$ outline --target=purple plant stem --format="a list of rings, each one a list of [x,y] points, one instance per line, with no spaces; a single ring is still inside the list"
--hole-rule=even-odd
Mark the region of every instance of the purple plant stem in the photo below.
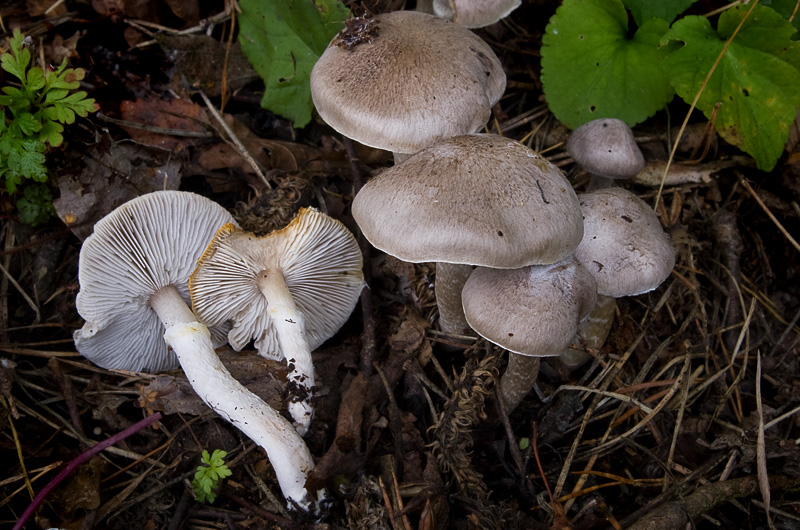
[[[128,428],[98,443],[89,449],[85,451],[69,462],[59,474],[55,477],[39,492],[14,526],[12,530],[21,530],[24,525],[50,492],[79,466],[104,449],[121,441],[162,418],[161,412],[156,413],[147,417]]]

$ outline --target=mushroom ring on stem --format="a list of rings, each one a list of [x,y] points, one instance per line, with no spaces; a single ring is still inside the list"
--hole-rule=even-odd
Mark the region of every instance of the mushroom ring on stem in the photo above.
[[[174,359],[179,363],[196,393],[212,409],[265,449],[275,471],[280,486],[291,507],[317,510],[305,487],[306,477],[314,466],[312,457],[302,438],[285,418],[233,378],[215,353],[208,328],[196,318],[186,303],[187,283],[196,262],[219,227],[232,221],[230,214],[214,202],[195,194],[176,191],[160,191],[141,196],[118,207],[95,225],[93,234],[82,244],[79,266],[80,291],[76,301],[77,311],[88,322],[74,334],[76,347],[81,354],[104,368],[151,371],[172,368]]]
[[[189,282],[193,308],[200,319],[211,324],[233,323],[227,338],[232,347],[238,351],[254,339],[260,355],[276,360],[286,359],[290,369],[289,379],[292,396],[289,410],[301,435],[307,431],[313,412],[310,400],[315,381],[311,352],[334,334],[347,320],[355,307],[364,284],[361,252],[354,237],[342,223],[313,209],[305,208],[286,227],[261,237],[245,232],[230,224],[221,227],[201,258]]]
[[[512,269],[528,265],[554,263],[571,255],[583,236],[583,222],[577,197],[562,172],[544,158],[519,142],[492,134],[468,134],[447,139],[422,150],[370,180],[357,194],[352,204],[352,214],[365,236],[373,246],[399,259],[410,262],[437,262],[436,279],[436,295],[442,331],[459,334],[470,328],[464,319],[461,301],[461,291],[472,266]],[[454,276],[460,268],[467,271],[456,281]]]

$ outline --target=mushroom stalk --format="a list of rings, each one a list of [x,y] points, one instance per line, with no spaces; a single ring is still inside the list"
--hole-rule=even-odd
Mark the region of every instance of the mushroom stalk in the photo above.
[[[473,334],[464,314],[461,293],[466,282],[474,268],[468,265],[439,262],[436,265],[436,276],[435,291],[437,304],[439,311],[439,323],[441,330],[447,333],[459,335]]]
[[[507,413],[510,414],[526,396],[533,387],[538,376],[540,361],[540,357],[534,357],[520,354],[509,351],[509,358],[507,368],[500,381],[501,395]]]
[[[259,289],[268,302],[268,312],[276,331],[281,350],[286,358],[289,369],[288,379],[295,387],[291,389],[294,397],[287,407],[296,424],[296,429],[301,436],[307,432],[313,415],[313,409],[310,403],[312,389],[315,384],[314,369],[309,345],[305,333],[306,325],[304,315],[298,308],[288,288],[284,276],[278,267],[272,269],[265,269],[258,274],[256,282]]]
[[[590,313],[580,324],[572,343],[582,345],[587,349],[598,350],[603,346],[612,326],[616,310],[616,298],[598,294],[596,304]],[[584,349],[578,349],[570,347],[559,356],[559,360],[570,370],[575,370],[589,361],[593,357]]]
[[[291,506],[296,505],[304,510],[316,508],[305,487],[306,476],[315,467],[310,452],[295,428],[275,410],[233,378],[215,353],[207,327],[198,321],[173,285],[167,285],[151,296],[150,305],[160,317],[166,328],[164,339],[174,351],[193,389],[207,405],[258,444],[265,450],[276,474],[281,489]]]

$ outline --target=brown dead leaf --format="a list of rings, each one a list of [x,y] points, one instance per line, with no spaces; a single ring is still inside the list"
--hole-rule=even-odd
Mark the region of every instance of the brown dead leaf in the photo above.
[[[166,3],[174,14],[185,22],[187,27],[195,26],[200,21],[198,0],[166,0]]]
[[[389,345],[394,350],[410,353],[420,348],[424,340],[426,331],[430,328],[430,324],[423,318],[413,311],[406,311],[403,320],[395,333],[389,337]]]
[[[166,100],[159,99],[155,100],[127,100],[120,103],[121,120],[149,128],[121,125],[136,142],[169,150],[179,151],[188,145],[196,145],[206,139],[202,135],[208,135],[210,131],[207,126],[210,122],[204,108],[190,101],[180,99]],[[152,130],[153,128],[164,129],[185,133],[186,135],[160,133]]]
[[[119,205],[142,194],[163,189],[177,189],[180,182],[181,161],[171,153],[128,142],[114,143],[107,139],[87,149],[76,175],[65,171],[57,176],[61,195],[54,203],[58,215],[77,237],[84,239],[90,235],[96,222]]]
[[[192,93],[201,88],[209,97],[221,96],[222,84],[222,74],[225,63],[226,44],[206,35],[186,35],[182,36],[158,34],[156,37],[167,55],[173,62],[175,66],[170,86],[175,93],[188,99]],[[232,92],[259,78],[257,74],[243,54],[238,42],[232,45],[228,56],[226,82],[228,90]]]
[[[233,377],[275,409],[280,411],[282,404],[281,397],[287,370],[283,364],[263,358],[253,353],[243,354],[226,349],[218,352],[219,356]],[[160,375],[141,390],[139,401],[140,406],[170,414],[178,412],[182,414],[200,415],[210,410],[195,393],[185,376],[181,372],[178,376]]]
[[[26,4],[28,15],[32,17],[37,17],[45,14],[45,13],[55,2],[55,0],[27,0]],[[61,16],[67,13],[67,7],[62,3],[56,7],[47,15],[52,17]]]
[[[60,513],[74,515],[78,509],[91,510],[100,507],[100,480],[104,463],[102,457],[95,456],[75,470],[68,478],[51,496],[52,502],[57,506]]]

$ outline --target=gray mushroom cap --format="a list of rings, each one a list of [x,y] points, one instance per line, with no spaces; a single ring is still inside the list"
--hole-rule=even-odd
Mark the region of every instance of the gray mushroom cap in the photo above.
[[[434,0],[433,5],[433,11],[437,16],[451,20],[458,24],[468,28],[476,28],[483,27],[493,24],[506,17],[521,4],[521,0]]]
[[[213,201],[192,193],[177,191],[159,191],[140,196],[118,207],[95,225],[93,234],[84,241],[80,254],[79,271],[80,291],[75,302],[78,312],[86,321],[85,325],[74,333],[75,346],[82,355],[103,368],[150,372],[174,369],[179,366],[177,358],[164,341],[164,326],[155,311],[148,306],[150,297],[163,287],[174,285],[185,301],[189,300],[188,281],[197,261],[220,226],[235,222],[228,212]],[[223,342],[224,330],[210,328],[219,345]]]
[[[313,68],[310,79],[312,98],[319,114],[335,130],[366,145],[399,153],[412,153],[440,139],[476,131],[488,122],[491,107],[499,100],[505,89],[506,78],[500,61],[485,42],[465,28],[431,15],[412,11],[396,11],[365,19],[363,31],[376,33],[349,48],[335,44],[342,41],[342,33],[335,38]]]
[[[306,319],[305,339],[312,351],[338,331],[352,313],[364,284],[361,252],[353,236],[342,223],[310,208],[303,208],[287,227],[261,237],[243,231],[232,225],[222,227],[204,253],[189,283],[193,308],[198,317],[209,323],[219,325],[230,320],[234,324],[227,337],[233,349],[240,350],[254,339],[260,355],[276,360],[284,359],[268,309],[268,302],[256,284],[256,275],[267,269],[280,271],[295,303]]]
[[[675,252],[655,213],[647,204],[632,193],[620,188],[613,187],[579,195],[579,199],[584,217],[584,236],[574,255],[593,275],[597,283],[597,289],[600,294],[613,297],[632,296],[653,290],[669,276],[675,263]]]
[[[581,320],[590,312],[596,301],[596,286],[592,275],[573,257],[551,265],[531,266],[508,270],[484,268],[477,268],[467,281],[462,292],[463,306],[467,321],[474,330],[489,341],[518,354],[537,357],[558,355],[568,348]]]
[[[574,160],[582,166],[587,172],[612,179],[629,179],[637,175],[643,168],[645,164],[644,157],[635,140],[631,128],[622,120],[610,118],[604,118],[591,121],[576,129],[570,136],[566,146],[567,150]]]
[[[450,138],[420,151],[402,163],[387,170],[369,181],[353,200],[352,213],[367,239],[378,249],[408,262],[440,262],[476,265],[497,268],[515,268],[532,264],[553,263],[571,255],[583,235],[583,222],[575,193],[561,171],[538,154],[518,142],[495,135],[473,134]]]

